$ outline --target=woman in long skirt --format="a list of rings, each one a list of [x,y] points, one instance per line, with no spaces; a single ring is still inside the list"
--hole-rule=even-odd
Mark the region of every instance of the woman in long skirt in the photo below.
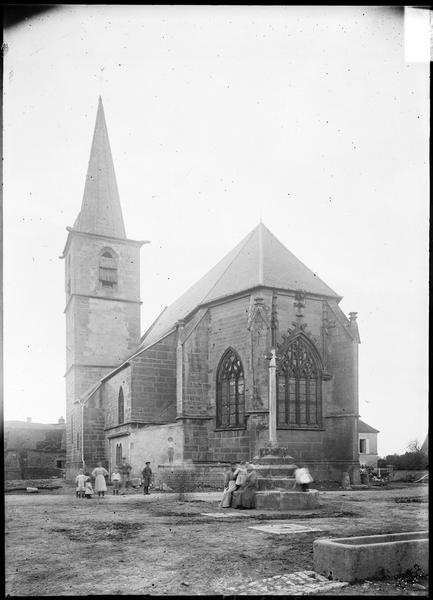
[[[220,508],[226,508],[230,507],[231,503],[232,493],[236,488],[235,477],[235,466],[233,463],[228,469],[225,474],[224,490],[222,498],[220,504]]]
[[[255,499],[257,487],[257,474],[252,464],[248,464],[247,469],[247,475],[243,484],[234,492],[232,502],[232,507],[239,509],[248,509],[255,508]]]
[[[99,497],[102,495],[104,498],[104,494],[107,490],[106,482],[105,478],[108,474],[108,471],[102,467],[102,463],[99,462],[97,467],[92,471],[92,475],[95,479],[95,484],[94,489],[96,494],[97,492]]]

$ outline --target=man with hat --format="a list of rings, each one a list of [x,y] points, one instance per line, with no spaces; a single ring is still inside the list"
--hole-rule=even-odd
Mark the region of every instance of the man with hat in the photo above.
[[[149,495],[149,491],[148,491],[150,483],[151,483],[152,475],[152,471],[150,467],[150,462],[148,461],[144,464],[146,465],[142,471],[143,485],[143,491],[145,495]]]

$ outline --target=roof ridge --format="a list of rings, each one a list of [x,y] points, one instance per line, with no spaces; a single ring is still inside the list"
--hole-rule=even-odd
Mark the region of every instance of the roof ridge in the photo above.
[[[198,306],[202,304],[205,300],[210,295],[212,291],[217,285],[225,274],[234,261],[239,255],[241,251],[245,247],[246,243],[250,240],[257,228],[256,226],[244,239],[242,244],[242,240],[239,245],[240,246],[238,252],[233,256],[231,260],[218,278],[214,283],[214,285],[209,289],[205,295],[200,301]]]

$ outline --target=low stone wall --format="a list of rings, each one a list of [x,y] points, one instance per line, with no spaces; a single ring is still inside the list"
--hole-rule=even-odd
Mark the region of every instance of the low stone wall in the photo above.
[[[224,486],[224,474],[226,465],[222,463],[207,463],[201,464],[185,462],[181,464],[171,464],[158,465],[158,469],[154,477],[154,483],[156,487],[162,487],[163,482],[175,491],[198,491],[204,489],[222,490]]]
[[[58,478],[52,478],[50,479],[28,479],[24,480],[20,479],[10,480],[5,480],[4,485],[5,491],[12,490],[16,490],[25,489],[28,487],[32,487],[40,489],[52,489],[62,487],[65,483],[64,479]]]
[[[392,476],[392,481],[396,482],[397,481],[407,482],[411,482],[416,480],[427,474],[428,474],[428,470],[394,470]]]
[[[182,481],[182,486],[189,489],[184,491],[217,490],[222,490],[224,486],[224,472],[229,463],[194,463],[191,461],[187,461],[177,464],[159,464],[157,469],[154,474],[154,483],[156,487],[161,487],[163,483],[173,489],[177,489]],[[305,462],[301,465],[308,467],[312,475],[315,482],[334,482],[341,483],[341,468],[335,468],[327,463],[309,463]],[[355,484],[359,482],[359,467],[355,474],[353,469],[350,470],[350,481]],[[351,467],[344,464],[346,471]]]
[[[59,468],[51,467],[25,467],[23,470],[24,479],[28,480],[33,479],[45,479],[53,477],[63,477],[64,470]],[[19,468],[9,467],[10,468],[5,468],[4,473],[5,480],[21,480],[21,471]]]

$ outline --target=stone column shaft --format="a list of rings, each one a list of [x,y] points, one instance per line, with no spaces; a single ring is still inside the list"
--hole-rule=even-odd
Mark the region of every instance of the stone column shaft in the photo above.
[[[277,445],[277,410],[276,377],[276,358],[275,349],[271,349],[271,358],[269,362],[269,443]]]

